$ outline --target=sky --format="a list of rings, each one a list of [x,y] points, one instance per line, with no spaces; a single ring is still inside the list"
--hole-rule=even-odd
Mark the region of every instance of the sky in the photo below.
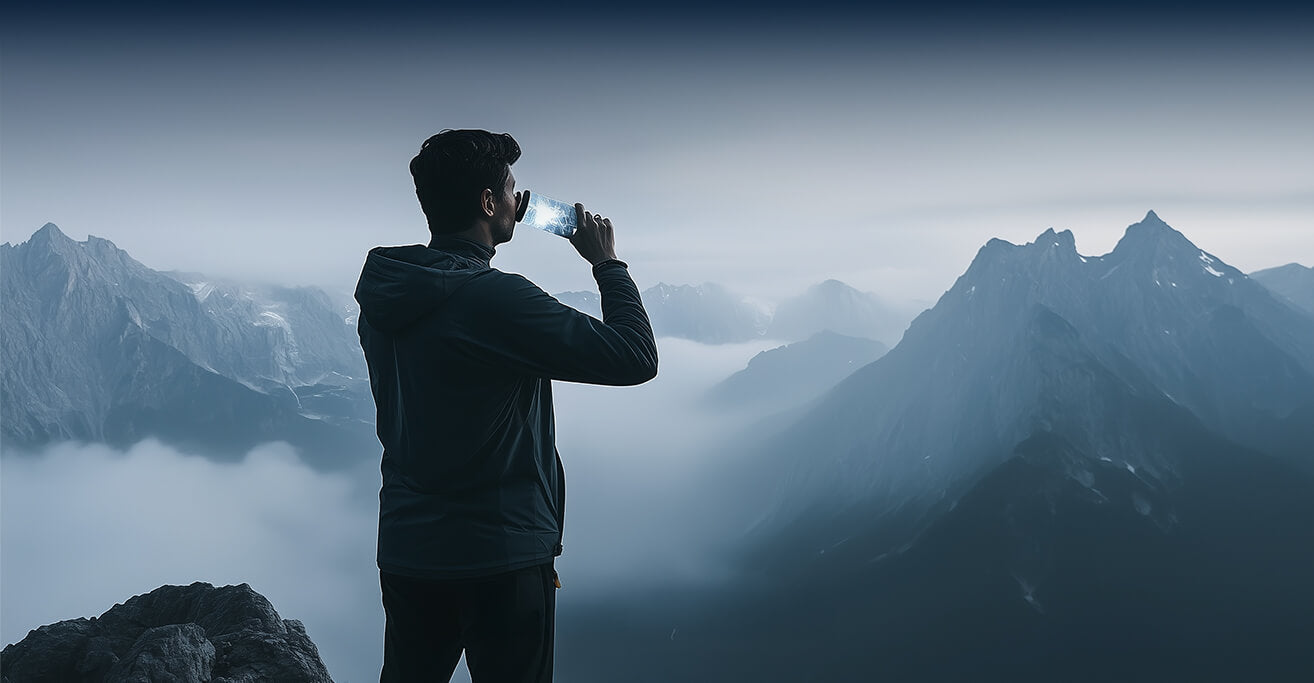
[[[597,6],[548,11],[521,4],[447,15],[384,4],[370,12],[343,5],[292,4],[282,11],[239,3],[182,9],[168,7],[31,9],[0,28],[0,239],[17,243],[50,220],[74,237],[105,236],[151,267],[351,291],[368,248],[428,241],[406,164],[425,138],[443,128],[475,127],[515,134],[525,152],[514,168],[519,186],[598,210],[616,223],[618,250],[640,285],[716,282],[771,302],[832,277],[895,301],[934,302],[992,236],[1023,244],[1050,227],[1074,230],[1081,253],[1100,255],[1151,208],[1203,248],[1245,271],[1314,260],[1314,51],[1311,12],[1256,5],[1244,12],[1207,4],[1048,8],[1023,3],[989,11],[950,3],[919,10],[813,5],[806,11],[770,3],[745,13],[680,5],[644,14]],[[496,267],[525,274],[550,292],[592,288],[587,266],[562,239],[525,229],[499,250]]]

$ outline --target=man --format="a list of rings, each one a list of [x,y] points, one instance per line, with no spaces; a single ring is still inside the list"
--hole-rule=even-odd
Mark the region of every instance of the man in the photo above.
[[[377,247],[369,252],[355,295],[361,307],[359,330],[377,410],[377,433],[383,447],[378,556],[386,621],[382,682],[449,680],[464,650],[473,681],[551,681],[556,579],[553,561],[560,554],[564,513],[564,473],[555,445],[551,379],[609,385],[638,385],[656,376],[657,352],[649,321],[625,263],[616,259],[612,222],[576,206],[578,228],[570,242],[590,264],[601,294],[603,321],[565,306],[520,275],[505,273],[489,266],[497,245],[512,239],[519,204],[529,198],[517,192],[510,167],[522,153],[512,136],[479,130],[448,130],[427,139],[409,166],[432,237],[428,246]]]

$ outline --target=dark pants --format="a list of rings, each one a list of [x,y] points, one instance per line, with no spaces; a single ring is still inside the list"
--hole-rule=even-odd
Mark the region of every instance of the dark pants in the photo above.
[[[555,575],[552,563],[495,575],[468,579],[439,581],[416,579],[380,572],[383,605],[386,613],[385,646],[381,683],[449,681],[464,650],[473,683],[551,683],[554,645]]]

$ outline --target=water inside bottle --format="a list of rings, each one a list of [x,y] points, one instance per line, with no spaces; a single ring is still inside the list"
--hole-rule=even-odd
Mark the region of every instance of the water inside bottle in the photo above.
[[[530,192],[526,190],[529,196],[528,203],[522,222],[532,227],[567,238],[571,237],[577,228],[575,206],[540,194]]]

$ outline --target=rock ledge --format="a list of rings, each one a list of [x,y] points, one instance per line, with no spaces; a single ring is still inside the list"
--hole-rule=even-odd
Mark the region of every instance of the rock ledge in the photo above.
[[[331,679],[301,621],[280,618],[269,601],[246,584],[216,588],[208,583],[197,582],[187,586],[166,585],[115,606],[99,617],[68,620],[34,629],[20,642],[5,647],[0,656],[0,682],[9,683],[75,682],[80,683],[146,683],[164,680],[191,683],[245,683],[265,680],[292,683],[331,683]]]

